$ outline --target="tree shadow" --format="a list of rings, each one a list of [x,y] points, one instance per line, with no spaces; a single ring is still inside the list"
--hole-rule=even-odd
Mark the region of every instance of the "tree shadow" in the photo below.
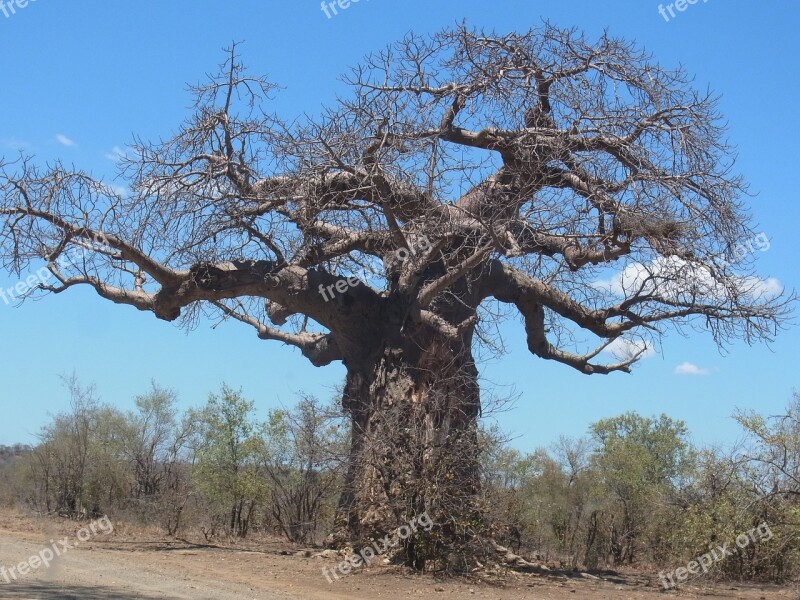
[[[0,598],[6,599],[45,600],[154,600],[167,598],[163,595],[153,596],[130,591],[120,590],[102,586],[64,585],[53,582],[16,582],[12,583],[0,583]]]

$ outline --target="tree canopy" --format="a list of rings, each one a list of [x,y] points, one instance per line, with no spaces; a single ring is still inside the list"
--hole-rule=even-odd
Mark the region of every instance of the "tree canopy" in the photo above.
[[[737,173],[714,95],[694,90],[686,72],[663,68],[633,44],[605,35],[593,41],[578,32],[545,25],[527,32],[501,35],[460,26],[429,36],[412,35],[368,57],[343,78],[351,90],[318,115],[279,117],[269,107],[278,85],[247,73],[234,46],[217,74],[193,89],[194,108],[172,137],[154,142],[134,140],[120,172],[129,194],[61,164],[40,166],[29,156],[0,162],[0,254],[6,268],[19,274],[44,259],[53,275],[23,291],[21,298],[88,284],[103,298],[155,314],[160,319],[193,323],[203,312],[254,326],[260,338],[296,346],[316,365],[359,362],[387,337],[416,328],[449,339],[470,338],[475,327],[502,313],[491,301],[513,306],[523,318],[530,352],[587,373],[626,372],[645,350],[640,343],[613,365],[597,359],[614,340],[657,337],[668,323],[709,329],[720,344],[734,337],[769,339],[785,314],[788,301],[730,257],[736,245],[754,234],[741,198],[746,188]],[[602,285],[611,267],[619,274],[615,285]],[[593,350],[580,343],[584,334],[597,341]]]

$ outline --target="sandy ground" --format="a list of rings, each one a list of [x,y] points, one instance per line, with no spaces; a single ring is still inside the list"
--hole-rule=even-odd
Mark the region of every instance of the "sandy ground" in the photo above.
[[[500,580],[445,579],[416,575],[391,567],[363,569],[330,584],[322,574],[322,567],[331,568],[338,560],[308,557],[280,540],[246,546],[220,545],[212,547],[137,534],[135,538],[119,528],[115,534],[96,537],[62,554],[47,568],[42,566],[8,584],[0,571],[0,599],[117,600],[176,599],[207,600],[243,600],[425,598],[452,600],[467,598],[494,600],[589,598],[616,600],[640,600],[660,598],[730,598],[750,600],[800,600],[798,587],[782,588],[774,586],[724,585],[685,588],[679,591],[662,592],[653,576],[630,573],[596,579],[577,577],[513,574]],[[68,535],[72,541],[81,524],[66,521],[34,519],[16,514],[0,514],[0,567],[13,567],[51,545]]]

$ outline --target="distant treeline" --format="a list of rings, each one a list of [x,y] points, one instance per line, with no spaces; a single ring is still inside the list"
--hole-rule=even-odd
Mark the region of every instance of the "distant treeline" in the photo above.
[[[0,445],[0,468],[4,467],[9,464],[19,459],[32,451],[32,446],[21,444],[16,444],[12,446]]]
[[[650,418],[631,413],[593,423],[585,438],[561,440],[551,448],[524,454],[510,447],[497,427],[485,427],[480,433],[483,466],[482,491],[483,517],[499,543],[528,559],[554,563],[561,568],[591,568],[631,565],[654,570],[675,569],[725,543],[733,552],[711,569],[706,577],[786,581],[800,572],[800,398],[795,397],[781,416],[766,417],[743,412],[733,416],[742,427],[743,441],[731,449],[694,448],[684,423],[665,416]],[[99,401],[92,388],[84,388],[73,378],[67,381],[71,397],[70,407],[42,429],[37,446],[0,446],[0,501],[28,507],[36,512],[81,518],[107,513],[115,519],[160,527],[166,535],[202,535],[208,539],[278,533],[299,544],[321,543],[333,524],[337,502],[344,485],[343,468],[350,436],[339,408],[305,396],[293,408],[270,410],[261,422],[252,401],[225,385],[202,406],[179,414],[175,393],[156,386],[135,400],[136,410],[127,413]],[[773,538],[739,548],[734,542],[738,535],[766,522]]]

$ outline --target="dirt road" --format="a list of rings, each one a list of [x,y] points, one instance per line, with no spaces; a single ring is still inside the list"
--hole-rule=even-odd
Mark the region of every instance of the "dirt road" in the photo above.
[[[559,576],[513,575],[502,581],[438,580],[429,576],[418,576],[385,567],[370,568],[329,583],[321,572],[323,567],[332,567],[337,560],[307,557],[279,541],[248,547],[203,546],[151,536],[150,542],[119,529],[113,535],[100,535],[64,552],[47,567],[41,565],[21,577],[15,568],[16,581],[9,574],[9,569],[50,547],[66,537],[72,541],[81,525],[67,521],[35,520],[24,516],[0,514],[0,569],[0,599],[51,600],[147,600],[152,599],[185,600],[328,600],[394,598],[433,598],[440,600],[471,598],[485,600],[562,599],[654,600],[658,598],[735,598],[745,600],[798,600],[797,590],[752,586],[722,586],[665,593],[648,577],[630,575],[599,580]]]
[[[233,577],[219,577],[192,561],[193,553],[176,551],[167,556],[162,548],[154,548],[150,551],[127,550],[120,544],[113,550],[103,549],[100,544],[90,543],[82,547],[71,549],[53,561],[49,567],[42,566],[25,576],[18,576],[15,582],[9,573],[0,578],[0,598],[97,600],[192,599],[240,600],[245,599],[281,600],[297,597],[279,592],[254,588]],[[51,546],[48,538],[37,541],[16,538],[3,531],[0,535],[0,564],[9,567],[38,554],[43,549]],[[236,558],[228,556],[227,563],[236,565]],[[226,559],[221,557],[221,562],[225,565]]]

